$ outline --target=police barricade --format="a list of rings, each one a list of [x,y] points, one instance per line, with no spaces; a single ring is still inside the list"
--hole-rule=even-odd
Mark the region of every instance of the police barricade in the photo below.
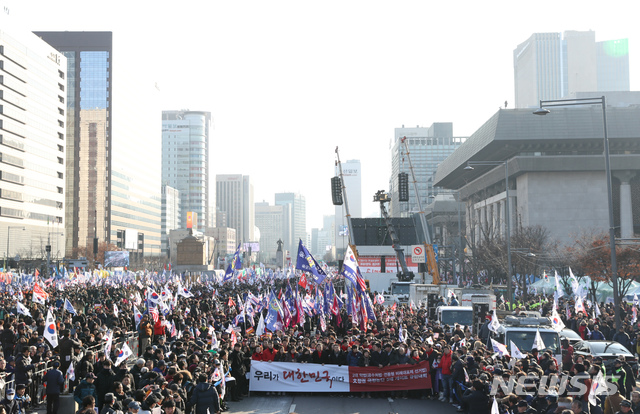
[[[25,394],[29,396],[31,400],[30,404],[33,406],[42,404],[44,402],[45,390],[44,392],[43,378],[45,374],[51,367],[51,362],[42,362],[35,365],[35,370],[30,372],[30,382],[26,386]],[[16,386],[14,376],[16,374],[7,375],[7,372],[0,376],[0,400],[6,398],[7,390],[11,389],[15,390]]]
[[[429,364],[426,360],[414,365],[395,365],[382,368],[374,367],[357,367],[300,363],[251,361],[250,384],[249,391],[286,392],[364,392],[395,391],[432,388],[429,378]]]

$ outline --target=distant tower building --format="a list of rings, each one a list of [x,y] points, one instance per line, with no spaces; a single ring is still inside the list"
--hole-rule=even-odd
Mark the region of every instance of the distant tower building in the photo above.
[[[255,225],[260,231],[260,258],[266,263],[275,263],[277,248],[278,246],[277,241],[283,237],[284,231],[284,215],[285,207],[281,205],[270,205],[265,201],[255,203]]]
[[[300,239],[306,244],[307,235],[306,230],[306,201],[303,195],[296,193],[275,193],[275,204],[284,206],[283,213],[285,217],[284,228],[283,249],[291,251],[291,257],[295,257]]]
[[[254,224],[253,188],[248,176],[244,176],[239,174],[228,174],[226,175],[216,175],[216,207],[219,212],[223,214],[219,221],[224,221],[227,227],[236,229],[236,238],[239,243],[251,242],[254,236],[253,232]]]
[[[630,91],[628,41],[625,39],[595,42],[595,31],[566,31],[563,36],[559,33],[535,33],[528,39],[517,46],[513,54],[514,58],[515,108],[537,107],[540,100],[560,99],[566,97],[571,97],[580,92]]]
[[[360,160],[350,160],[342,163],[343,183],[346,188],[347,200],[349,208],[349,212],[352,218],[362,218],[362,188],[361,183],[362,177]],[[348,224],[346,216],[346,206],[344,204],[340,206],[335,206],[335,232],[331,238],[335,240],[336,252],[338,258],[342,258],[349,240],[348,233]],[[335,167],[335,175],[338,176],[340,172],[338,166]],[[324,251],[327,246],[321,246]]]
[[[162,185],[162,215],[161,219],[162,231],[162,238],[161,242],[162,246],[162,254],[168,256],[170,253],[170,246],[169,239],[170,231],[182,228],[180,219],[181,215],[181,207],[180,192],[177,190],[167,185]]]
[[[417,184],[419,197],[423,210],[430,202],[429,197],[437,194],[439,189],[433,186],[434,175],[438,165],[452,153],[465,141],[467,137],[453,137],[453,123],[446,122],[444,123],[434,123],[428,128],[421,127],[409,128],[395,128],[394,140],[391,146],[391,176],[389,182],[389,192],[391,196],[391,202],[389,206],[389,212],[392,217],[406,217],[419,211],[418,204],[404,144],[400,141],[406,136]],[[402,172],[407,173],[409,177],[409,202],[399,202],[398,185],[398,174]]]
[[[186,228],[187,212],[197,213],[197,223],[194,223],[194,228],[203,231],[208,227],[214,227],[211,222],[209,192],[210,181],[209,148],[211,124],[211,112],[197,111],[179,110],[181,111],[162,111],[162,183],[179,191],[181,204],[180,223],[180,228]]]

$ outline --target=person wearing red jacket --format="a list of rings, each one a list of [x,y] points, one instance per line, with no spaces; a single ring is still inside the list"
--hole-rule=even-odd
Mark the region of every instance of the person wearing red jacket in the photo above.
[[[277,351],[273,347],[273,342],[269,340],[266,344],[267,346],[263,351],[262,353],[263,361],[274,361]]]
[[[451,368],[452,364],[452,353],[450,348],[447,344],[443,348],[443,352],[440,363],[440,366],[442,369],[443,396],[439,400],[443,402],[449,401],[449,403],[453,403],[452,384],[452,372]]]
[[[263,357],[262,346],[258,345],[258,347],[257,345],[254,352],[252,355],[251,359],[257,361],[263,361]]]

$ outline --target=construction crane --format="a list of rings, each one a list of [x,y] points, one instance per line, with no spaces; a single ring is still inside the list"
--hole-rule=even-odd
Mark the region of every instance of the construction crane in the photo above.
[[[374,202],[380,202],[380,210],[383,217],[384,218],[388,233],[391,239],[393,249],[395,250],[396,256],[401,267],[401,269],[397,274],[398,281],[411,281],[414,277],[414,273],[410,271],[407,266],[404,254],[404,250],[400,247],[400,242],[390,217],[386,209],[385,204],[390,201],[389,195],[382,190],[379,190],[374,196]]]
[[[426,255],[427,269],[432,276],[433,280],[433,284],[439,284],[440,282],[439,271],[430,235],[424,210],[421,204],[421,200],[418,191],[417,182],[410,156],[410,153],[406,136],[401,139],[401,143],[404,144],[406,154],[413,182],[414,190],[415,193],[419,211],[418,213],[422,229],[422,233],[424,237],[423,244],[425,248]]]

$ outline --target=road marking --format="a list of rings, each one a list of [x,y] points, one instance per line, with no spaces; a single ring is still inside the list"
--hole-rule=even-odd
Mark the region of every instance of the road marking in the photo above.
[[[295,412],[296,404],[291,404],[290,408],[289,409],[289,413],[291,413]]]

